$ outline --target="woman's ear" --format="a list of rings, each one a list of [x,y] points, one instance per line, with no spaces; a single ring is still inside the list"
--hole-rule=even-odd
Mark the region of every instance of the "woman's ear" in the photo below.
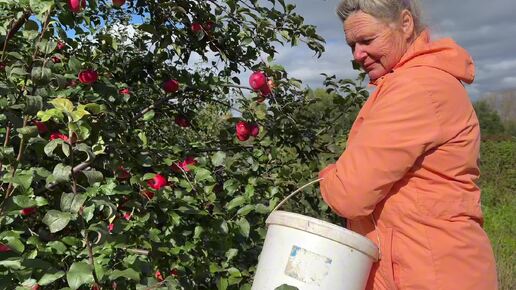
[[[400,17],[401,23],[401,29],[406,39],[410,40],[415,34],[415,30],[413,17],[410,11],[406,9],[404,9],[401,13]]]

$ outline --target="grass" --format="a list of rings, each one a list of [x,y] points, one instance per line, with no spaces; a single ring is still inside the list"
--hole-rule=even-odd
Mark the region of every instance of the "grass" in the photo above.
[[[496,259],[500,290],[509,290],[516,289],[516,186],[516,139],[511,140],[495,141],[483,141],[481,147],[481,171],[480,186],[482,190],[482,206],[485,220],[484,227],[491,240]]]

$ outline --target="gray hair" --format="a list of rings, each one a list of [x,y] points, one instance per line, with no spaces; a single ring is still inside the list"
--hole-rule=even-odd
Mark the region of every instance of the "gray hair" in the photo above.
[[[415,32],[417,35],[427,27],[422,21],[422,14],[419,1],[417,0],[342,0],[337,8],[337,14],[343,23],[352,13],[359,11],[369,14],[379,19],[381,19],[390,23],[394,22],[398,20],[402,11],[406,9],[412,14]]]

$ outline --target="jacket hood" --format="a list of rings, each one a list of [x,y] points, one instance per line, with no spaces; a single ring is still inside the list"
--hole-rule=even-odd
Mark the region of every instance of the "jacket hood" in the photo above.
[[[469,84],[473,82],[475,75],[475,70],[473,60],[469,53],[450,38],[446,38],[431,42],[430,43],[429,30],[424,30],[403,56],[398,64],[394,68],[394,70],[412,67],[425,66],[436,68],[446,72],[452,75],[456,78],[464,82]]]

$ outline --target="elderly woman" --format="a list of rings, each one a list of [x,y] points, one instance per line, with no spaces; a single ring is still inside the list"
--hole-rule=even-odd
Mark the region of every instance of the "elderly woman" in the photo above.
[[[349,134],[348,146],[336,163],[329,166],[320,172],[322,197],[333,211],[348,220],[348,227],[377,243],[381,251],[381,260],[374,265],[366,289],[461,290],[486,290],[497,289],[495,262],[489,240],[482,227],[483,220],[480,203],[480,191],[476,183],[479,176],[478,160],[480,142],[478,121],[463,83],[471,83],[474,78],[474,64],[469,54],[449,38],[430,42],[429,33],[421,21],[418,3],[413,0],[343,0],[336,10],[343,23],[346,40],[351,48],[354,59],[365,70],[376,89],[369,98],[358,115]]]

